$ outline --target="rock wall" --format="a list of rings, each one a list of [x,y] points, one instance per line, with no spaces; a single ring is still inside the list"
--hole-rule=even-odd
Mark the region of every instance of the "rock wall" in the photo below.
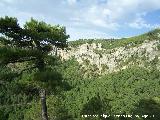
[[[133,47],[132,46],[128,47],[120,47],[112,49],[106,49],[102,48],[102,44],[100,43],[97,44],[95,43],[90,44],[86,43],[79,46],[75,48],[71,47],[68,48],[71,50],[63,49],[65,50],[59,49],[55,50],[50,53],[51,55],[55,55],[57,53],[62,59],[63,60],[67,60],[73,57],[80,63],[78,64],[86,65],[84,64],[87,60],[92,65],[96,65],[101,73],[102,72],[108,73],[118,71],[122,69],[125,69],[131,65],[135,65],[144,66],[145,61],[146,62],[150,63],[152,61],[157,57],[160,62],[160,51],[157,46],[160,44],[160,41],[158,40],[148,41],[146,40],[145,42],[137,46]],[[159,68],[159,66],[156,67]]]

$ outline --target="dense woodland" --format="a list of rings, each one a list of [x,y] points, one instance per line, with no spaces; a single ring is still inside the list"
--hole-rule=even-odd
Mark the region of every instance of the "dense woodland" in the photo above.
[[[67,42],[68,36],[66,33],[65,28],[58,25],[54,26],[32,19],[28,22],[21,29],[16,18],[6,17],[0,19],[0,31],[1,35],[0,42],[0,120],[42,120],[41,109],[41,102],[39,92],[42,89],[46,91],[46,100],[48,115],[47,114],[49,120],[104,120],[112,120],[160,120],[160,71],[154,66],[160,63],[159,60],[145,64],[152,65],[150,69],[143,68],[136,65],[121,71],[102,76],[94,73],[94,69],[87,71],[83,70],[81,65],[77,62],[75,58],[66,61],[62,61],[58,56],[49,56],[48,53],[51,49],[51,46],[54,45],[63,49],[63,48],[68,46]],[[131,42],[136,45],[141,43],[146,39],[152,40],[153,39],[159,39],[153,35],[159,31],[157,29],[146,34],[137,37],[129,38],[124,38],[120,40],[90,40],[87,42],[101,42],[104,47],[109,49],[120,46],[124,46]],[[81,40],[74,42],[69,42],[70,45],[75,47],[87,41],[85,40]],[[119,117],[113,115],[127,115],[132,114],[132,118],[124,117],[123,116]],[[97,117],[89,116],[85,118],[85,115],[98,115]],[[113,42],[112,46],[108,46],[110,42]],[[100,116],[104,114],[111,117]],[[146,118],[142,115],[150,115]],[[139,117],[134,116],[139,114]]]

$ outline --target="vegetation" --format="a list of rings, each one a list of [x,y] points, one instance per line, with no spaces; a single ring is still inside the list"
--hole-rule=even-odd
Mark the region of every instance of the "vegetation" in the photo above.
[[[138,120],[135,116],[137,114],[142,117],[138,118],[141,120],[145,119],[142,116],[143,115],[147,114],[151,116],[149,119],[152,120],[157,120],[160,116],[159,112],[160,110],[160,98],[159,94],[160,90],[159,86],[160,84],[160,72],[154,68],[149,70],[144,68],[136,67],[129,68],[125,70],[100,77],[96,77],[88,78],[83,79],[79,73],[80,71],[84,74],[81,70],[75,70],[73,64],[69,64],[67,63],[75,62],[73,60],[63,63],[68,65],[68,67],[64,69],[62,65],[58,67],[64,70],[62,76],[64,78],[69,78],[64,80],[69,83],[72,88],[67,91],[62,91],[61,94],[55,96],[50,95],[47,102],[49,107],[50,120],[54,119],[55,115],[58,120],[66,119],[70,120],[74,119],[81,120],[83,115],[99,115],[97,120],[104,119],[100,115],[106,114],[111,115],[110,119],[119,119],[113,116],[119,114],[132,114],[135,118],[133,119]],[[36,120],[40,119],[39,112],[37,111],[38,105],[36,106],[32,106],[28,111],[32,110],[31,118]],[[84,119],[91,119],[95,120],[95,118],[90,116]]]
[[[51,45],[55,45],[56,47],[60,47],[62,48],[67,46],[66,41],[66,39],[70,36],[66,35],[65,27],[56,26],[52,26],[43,22],[39,22],[33,19],[25,24],[23,28],[20,27],[16,18],[8,17],[7,16],[4,18],[0,18],[0,32],[2,35],[0,39],[1,43],[5,45],[0,48],[1,55],[0,53],[0,61],[2,68],[2,72],[3,70],[4,69],[11,68],[10,65],[13,64],[17,66],[20,70],[15,70],[14,77],[12,72],[12,74],[11,74],[13,78],[12,79],[19,77],[21,77],[18,79],[26,79],[22,76],[28,77],[28,73],[27,75],[22,74],[27,71],[33,75],[31,79],[35,81],[34,84],[36,81],[36,87],[40,93],[41,100],[42,106],[42,116],[43,120],[47,120],[48,118],[47,114],[46,99],[45,101],[46,93],[46,89],[50,86],[54,87],[55,86],[59,84],[59,81],[53,81],[55,80],[59,80],[60,76],[53,71],[54,70],[48,68],[47,65],[50,59],[50,55],[48,58],[48,53],[50,52],[52,47]],[[4,77],[2,77],[1,81],[6,85],[7,83],[5,84],[6,81],[5,76],[7,75],[3,75]],[[22,69],[16,65],[17,63],[25,63],[21,65],[23,65],[23,69]],[[3,118],[7,119],[8,115]],[[11,75],[9,74],[8,74],[9,77]]]
[[[48,120],[102,120],[106,119],[111,120],[126,120],[130,119],[137,120],[159,120],[160,116],[160,73],[156,66],[160,62],[156,56],[151,62],[145,64],[151,66],[150,69],[141,67],[135,64],[135,65],[121,71],[104,75],[95,74],[97,70],[96,66],[90,65],[87,60],[85,64],[89,69],[86,70],[83,65],[81,65],[73,58],[66,61],[61,61],[57,56],[48,56],[48,52],[52,43],[50,40],[54,41],[54,44],[60,47],[66,47],[66,40],[68,36],[65,32],[65,29],[59,26],[52,26],[43,22],[39,22],[33,19],[29,22],[27,22],[24,28],[20,28],[17,32],[16,26],[18,26],[17,19],[8,17],[4,18],[1,18],[0,22],[8,22],[6,23],[0,24],[0,33],[6,32],[0,38],[1,45],[0,50],[0,120],[39,120],[42,118],[41,113],[41,102],[39,98],[39,90],[43,88],[47,91],[47,99]],[[155,30],[144,35],[121,40],[103,41],[98,41],[102,43],[103,47],[108,49],[121,46],[125,46],[132,42],[138,45],[146,40],[160,39],[155,36],[159,30]],[[47,44],[43,44],[45,42],[37,42],[47,37],[43,33],[48,35],[52,31],[55,39],[47,39],[49,40]],[[108,66],[102,65],[102,71],[109,68]],[[132,118],[126,117],[124,115],[132,115]],[[32,39],[33,34],[38,39]],[[42,31],[47,29],[49,33]],[[26,33],[31,36],[25,37]],[[42,44],[37,47],[38,43]],[[54,31],[50,30],[52,29],[57,29]],[[20,33],[26,32],[24,35]],[[122,115],[119,117],[114,115]],[[29,32],[25,30],[32,30]],[[135,57],[133,55],[132,61]],[[10,29],[9,26],[13,26]],[[56,39],[59,42],[55,42]],[[107,115],[111,115],[108,118]],[[63,36],[62,38],[58,36]],[[148,115],[147,117],[143,115]],[[74,43],[72,42],[68,44]]]
[[[81,40],[73,41],[69,42],[69,45],[75,47],[81,45],[85,43],[90,43],[88,44],[95,43],[100,43],[102,44],[102,48],[108,49],[112,49],[118,47],[133,47],[139,45],[145,41],[146,40],[151,40],[155,39],[156,40],[160,40],[160,36],[159,38],[157,33],[159,33],[160,31],[160,29],[156,29],[154,30],[153,30],[147,33],[141,35],[128,38],[114,39],[79,39]]]

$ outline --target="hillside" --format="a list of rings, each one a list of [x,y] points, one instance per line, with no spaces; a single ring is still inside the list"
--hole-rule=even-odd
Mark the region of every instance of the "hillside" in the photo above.
[[[156,63],[160,60],[160,30],[158,29],[157,29],[142,35],[134,37],[128,38],[105,40],[81,40],[70,42],[69,43],[69,49],[61,50],[56,50],[58,55],[61,56],[62,61],[63,60],[67,60],[72,58],[72,57],[76,59],[82,66],[83,67],[81,68],[86,70],[91,69],[86,66],[94,66],[97,71],[94,71],[100,74],[106,74],[122,70],[122,69],[126,69],[129,67],[137,65],[137,66],[146,68],[151,69],[149,68],[155,64],[156,68],[160,70],[160,65]],[[54,55],[56,51],[52,51],[51,54]]]
[[[47,88],[48,92],[47,101],[49,119],[53,120],[126,120],[130,119],[137,120],[160,120],[160,30],[156,29],[145,34],[129,38],[105,40],[80,40],[69,42],[69,47],[65,49],[58,49],[53,46],[53,50],[50,54],[50,60],[47,67],[50,71],[54,71],[54,74],[48,74]],[[44,83],[36,81],[34,75],[36,70],[31,70],[24,73],[21,77],[11,80],[13,76],[6,77],[9,83],[5,85],[0,85],[0,98],[2,98],[0,102],[0,120],[4,118],[7,120],[41,120],[40,101],[38,98],[37,91],[40,84],[44,85]],[[14,72],[15,73],[21,69],[29,65],[29,62],[24,64],[17,63],[8,65],[6,69],[0,69],[0,73],[1,75],[5,73],[9,74]],[[57,82],[56,80],[62,81],[64,84],[60,87],[52,88],[52,85],[57,84],[61,84],[61,82]],[[52,56],[59,55],[60,59]],[[17,67],[20,69],[13,69]],[[38,77],[41,78],[40,73]],[[22,105],[17,105],[17,103]]]

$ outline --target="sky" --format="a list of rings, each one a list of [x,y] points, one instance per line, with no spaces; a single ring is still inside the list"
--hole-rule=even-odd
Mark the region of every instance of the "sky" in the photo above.
[[[66,27],[67,32],[70,36],[69,40],[75,40],[83,38],[89,39],[90,38],[115,38],[128,37],[138,35],[156,28],[160,26],[160,0],[0,0],[0,17],[9,16],[16,17],[18,20],[20,25],[23,26],[25,22],[30,20],[32,16],[35,19],[54,25],[58,24]]]

